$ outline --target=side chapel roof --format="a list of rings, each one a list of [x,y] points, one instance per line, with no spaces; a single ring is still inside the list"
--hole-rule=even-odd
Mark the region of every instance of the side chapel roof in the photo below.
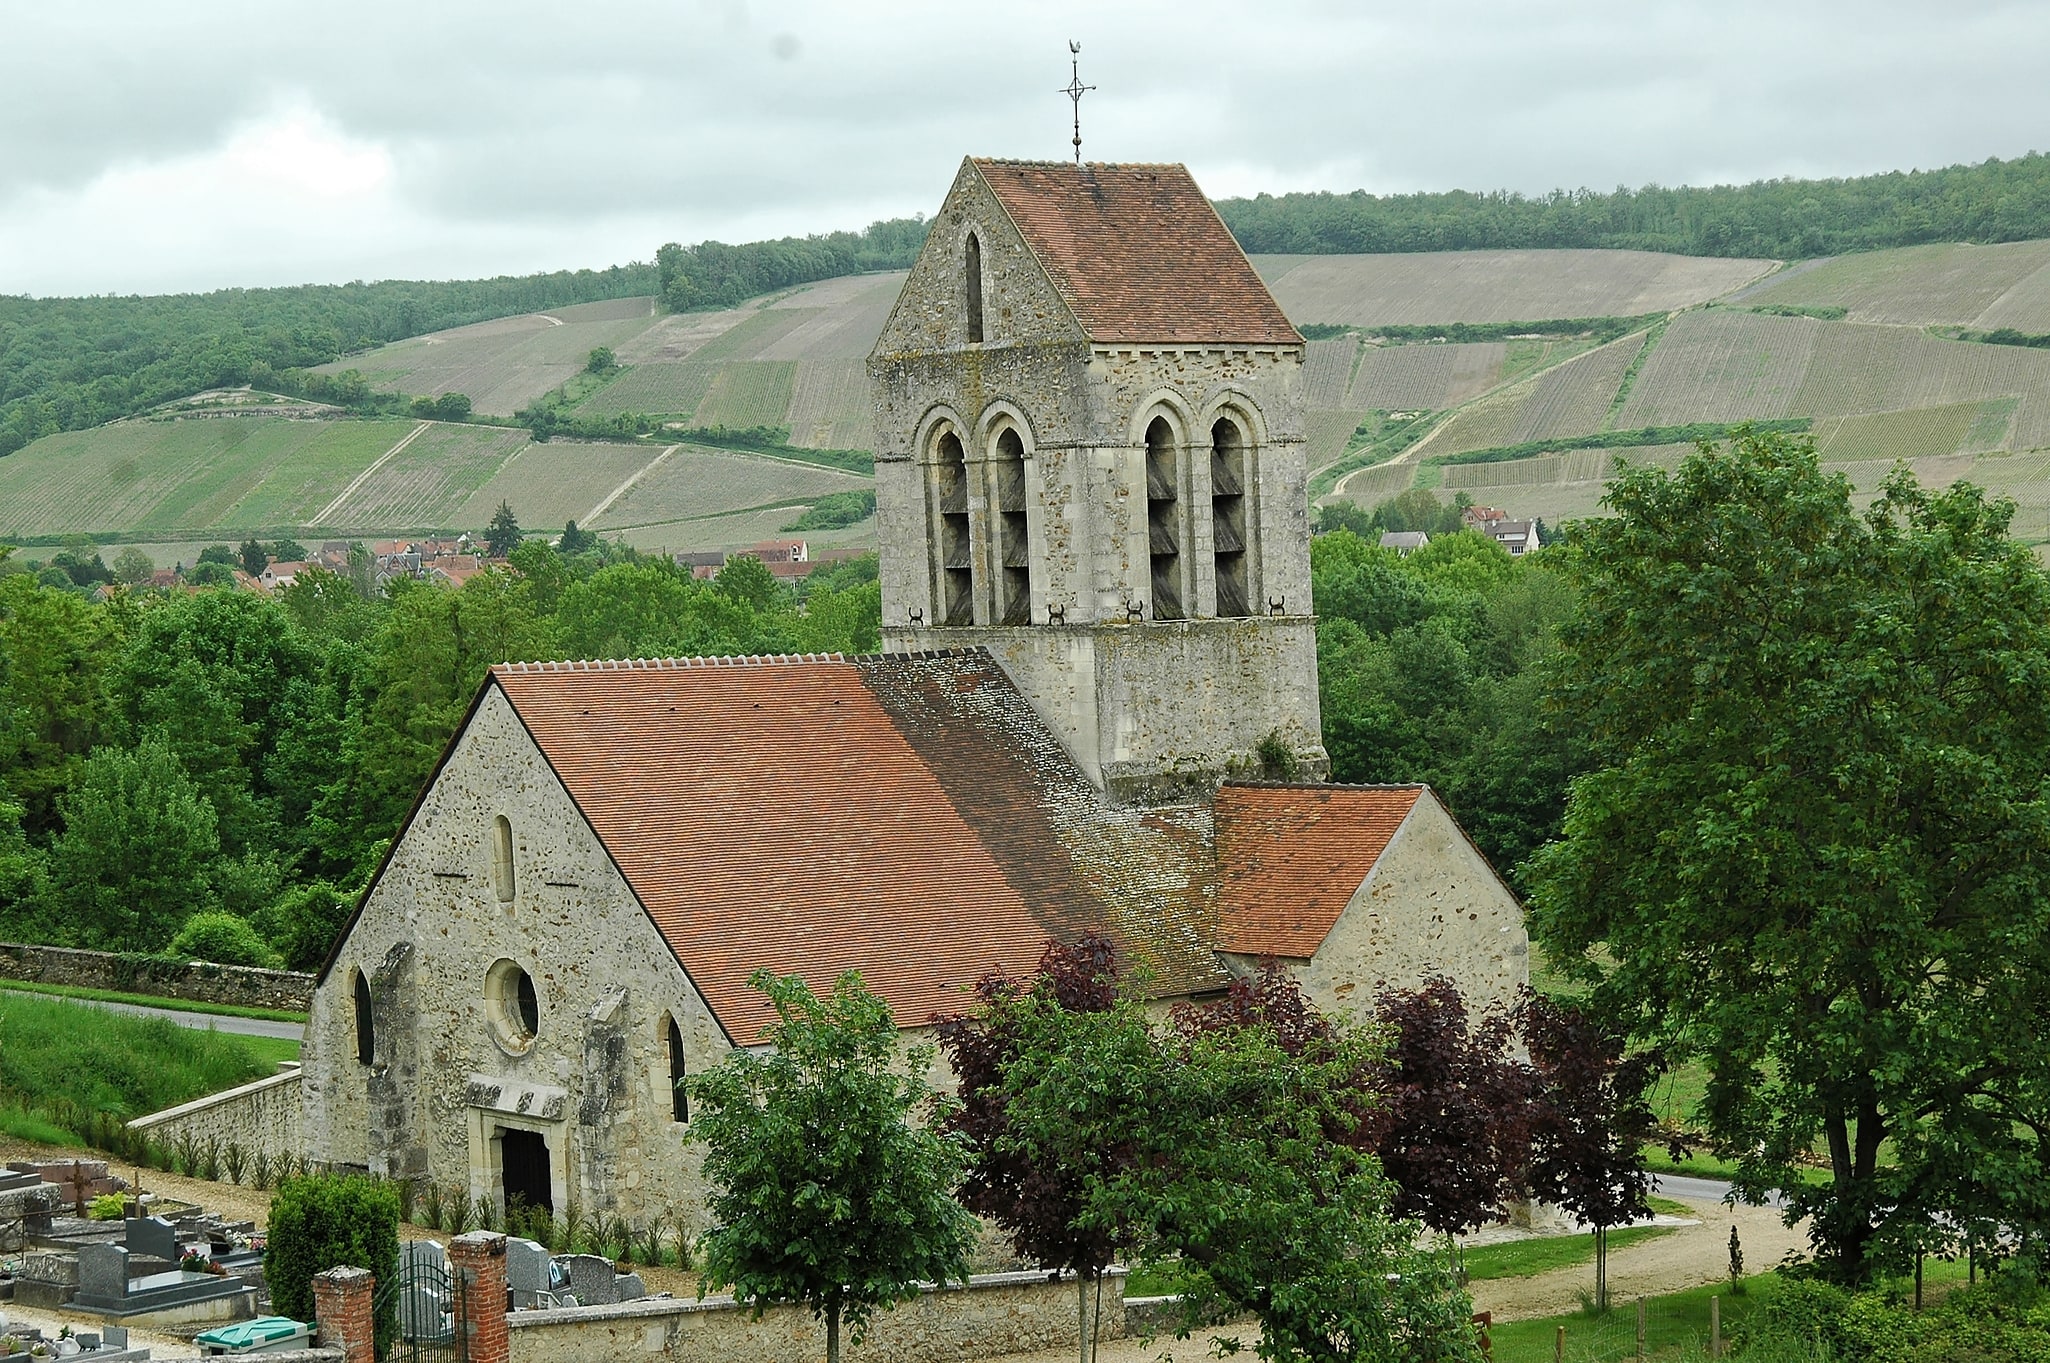
[[[1126,956],[1151,968],[1160,995],[1220,988],[1226,979],[1208,943],[1211,860],[1207,809],[1129,811],[1112,806],[1084,778],[992,659],[979,651],[845,660],[837,656],[499,665],[491,674],[735,1044],[756,1044],[773,1014],[746,980],[757,967],[802,975],[819,991],[855,968],[905,1027],[970,1006],[966,988],[990,971],[1029,974],[1047,942],[1104,930]]]
[[[1096,342],[1189,344],[1220,343],[1303,345],[1303,341],[1185,167],[1178,164],[1082,164],[969,158],[1088,336]]]
[[[1419,785],[1393,786],[1288,785],[1226,782],[1215,802],[1215,828],[1219,869],[1217,948],[1227,952],[1305,959],[1313,956],[1428,787]]]

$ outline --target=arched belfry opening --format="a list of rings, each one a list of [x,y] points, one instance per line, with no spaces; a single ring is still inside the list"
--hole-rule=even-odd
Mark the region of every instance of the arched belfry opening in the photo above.
[[[978,236],[972,233],[967,238],[964,253],[964,263],[966,298],[967,340],[972,344],[984,343],[984,313],[982,267],[982,251]]]
[[[1244,616],[1251,614],[1247,545],[1246,493],[1248,472],[1246,442],[1239,424],[1230,417],[1221,417],[1212,425],[1210,473],[1211,477],[1216,615],[1221,617]]]
[[[997,516],[996,523],[1001,577],[998,622],[1007,626],[1031,623],[1031,574],[1026,502],[1025,450],[1016,428],[1005,427],[996,440],[992,469]]]
[[[1181,582],[1181,549],[1178,462],[1173,428],[1165,417],[1156,416],[1146,430],[1146,495],[1153,618],[1163,620],[1183,618],[1184,613]]]
[[[931,469],[931,493],[939,568],[937,625],[973,625],[974,577],[969,524],[967,480],[964,449],[958,436],[950,429],[937,437]]]

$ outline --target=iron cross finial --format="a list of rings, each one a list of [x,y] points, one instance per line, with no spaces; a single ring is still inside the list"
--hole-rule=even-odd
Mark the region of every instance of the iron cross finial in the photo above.
[[[1097,88],[1092,85],[1083,84],[1079,78],[1079,52],[1081,48],[1079,41],[1070,40],[1069,45],[1071,56],[1071,82],[1062,92],[1070,97],[1074,111],[1074,127],[1073,144],[1075,161],[1079,166],[1081,141],[1079,125],[1079,103],[1083,94]]]

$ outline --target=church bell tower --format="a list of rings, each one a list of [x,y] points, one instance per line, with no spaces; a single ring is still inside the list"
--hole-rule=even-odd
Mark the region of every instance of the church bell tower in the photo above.
[[[1228,775],[1319,779],[1329,770],[1320,735],[1299,388],[1305,345],[1183,166],[1015,162],[966,159],[868,361],[876,402],[878,516],[885,650],[987,648],[1093,781],[1119,800],[1151,804],[1203,794]]]

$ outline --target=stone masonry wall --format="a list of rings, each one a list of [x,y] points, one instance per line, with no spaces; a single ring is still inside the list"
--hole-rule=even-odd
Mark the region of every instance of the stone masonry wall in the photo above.
[[[802,1306],[774,1306],[757,1321],[727,1297],[703,1300],[654,1300],[604,1307],[515,1313],[510,1316],[510,1363],[552,1363],[561,1358],[655,1358],[696,1363],[781,1363],[824,1356],[824,1327]],[[952,1363],[956,1360],[1077,1347],[1078,1291],[1072,1279],[1052,1282],[1041,1272],[973,1277],[968,1285],[932,1290],[874,1319],[862,1344],[844,1343],[848,1363]],[[1120,1339],[1124,1335],[1123,1275],[1112,1273],[1103,1280],[1100,1339]]]
[[[1529,977],[1529,944],[1520,905],[1434,796],[1426,792],[1383,853],[1314,958],[1296,968],[1305,992],[1321,1009],[1365,1008],[1382,988],[1413,988],[1429,973],[1454,979],[1473,1012],[1511,1004]]]
[[[698,1216],[705,1202],[698,1157],[672,1116],[665,1021],[676,1016],[692,1073],[718,1062],[728,1048],[724,1035],[500,691],[490,690],[399,844],[314,998],[305,1051],[306,1126],[314,1158],[461,1185],[473,1198],[502,1196],[494,1139],[504,1130],[537,1132],[547,1141],[555,1209],[647,1219]],[[493,1024],[485,978],[500,960],[516,963],[530,973],[539,1004],[539,1033],[524,1047],[508,1044]],[[510,822],[514,844],[514,899],[501,904],[491,878],[492,831],[500,814]],[[370,983],[376,1036],[371,1064],[358,1062],[353,989],[360,970]]]
[[[251,1156],[261,1150],[274,1160],[282,1156],[301,1157],[309,1153],[304,1132],[300,1069],[293,1068],[257,1081],[130,1121],[130,1130],[141,1132],[161,1143],[171,1144],[188,1135],[202,1145],[217,1140],[224,1147],[232,1143]]]
[[[303,973],[24,944],[0,943],[0,978],[132,993],[226,1005],[304,1011],[310,1006],[315,977]]]

